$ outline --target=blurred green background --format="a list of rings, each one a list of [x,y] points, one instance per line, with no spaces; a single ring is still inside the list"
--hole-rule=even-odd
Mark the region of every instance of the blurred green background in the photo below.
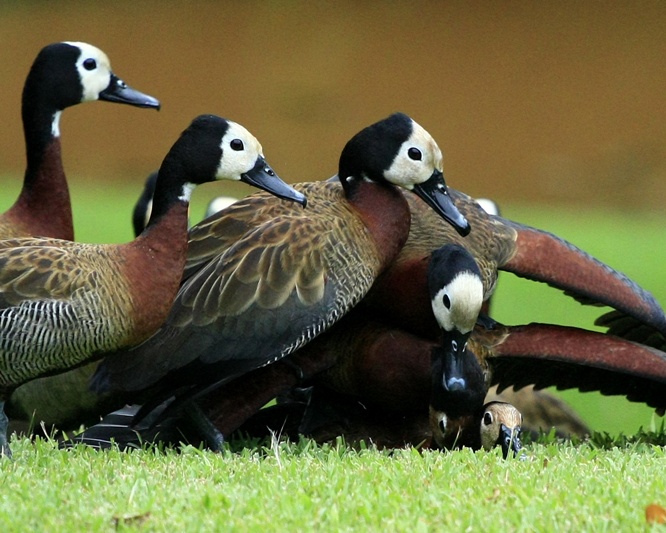
[[[556,233],[622,271],[666,302],[665,260],[666,136],[666,4],[658,1],[597,3],[375,2],[74,2],[5,1],[0,6],[0,209],[6,208],[17,194],[25,164],[20,114],[20,94],[29,66],[42,45],[61,40],[87,41],[107,51],[115,72],[129,84],[162,100],[160,113],[96,102],[66,110],[61,123],[65,166],[71,184],[78,240],[116,242],[131,239],[129,213],[147,174],[157,166],[173,141],[195,115],[211,111],[245,124],[261,140],[268,160],[287,182],[325,179],[336,171],[338,155],[345,141],[362,127],[399,109],[411,115],[436,137],[445,154],[445,174],[450,185],[473,195],[499,200],[505,216]],[[501,278],[495,309],[496,319],[511,324],[544,321],[589,327],[603,309],[585,309],[552,289],[505,274]],[[653,422],[650,409],[621,400],[566,393],[593,429],[630,433]],[[225,190],[210,184],[196,191],[192,220],[199,218],[207,199]]]

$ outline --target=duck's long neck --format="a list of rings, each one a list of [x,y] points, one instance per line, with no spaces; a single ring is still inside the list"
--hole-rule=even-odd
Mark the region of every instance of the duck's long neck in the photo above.
[[[74,236],[70,196],[62,162],[59,132],[59,123],[61,112],[27,89],[24,93],[22,112],[26,150],[27,165],[22,190],[17,200],[7,214],[17,228],[30,235],[52,237],[73,240]]]
[[[137,259],[138,265],[131,276],[134,283],[142,286],[134,294],[140,294],[143,301],[137,303],[140,307],[153,308],[147,320],[156,320],[155,329],[165,319],[178,289],[184,268],[188,244],[188,215],[190,196],[195,186],[186,181],[187,172],[177,158],[167,156],[160,169],[153,198],[151,217],[144,231],[129,245],[140,253]],[[154,324],[150,323],[145,325],[149,330]]]
[[[179,287],[187,254],[189,201],[177,200],[169,205],[159,217],[151,217],[150,223],[138,237],[128,245],[127,253],[129,270],[125,275],[132,285],[133,303],[138,321],[135,325],[135,338],[128,344],[137,344],[153,333],[166,319]]]
[[[409,232],[411,217],[408,205],[402,194],[396,187],[367,181],[358,181],[351,184],[344,184],[347,199],[357,212],[372,236],[377,246],[377,250],[382,264],[382,271],[388,267],[401,250],[407,239]]]

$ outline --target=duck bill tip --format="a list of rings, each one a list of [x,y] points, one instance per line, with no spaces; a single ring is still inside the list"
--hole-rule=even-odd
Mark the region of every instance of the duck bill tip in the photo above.
[[[99,100],[129,105],[136,107],[160,110],[162,105],[159,100],[151,96],[141,92],[129,86],[117,76],[112,75],[108,87],[99,93]]]
[[[502,426],[498,440],[501,447],[503,456],[506,460],[511,454],[515,457],[519,456],[522,449],[522,444],[519,438],[517,428],[509,428],[503,425]]]
[[[241,181],[265,191],[279,198],[296,202],[303,206],[304,209],[307,205],[307,199],[305,195],[283,181],[266,162],[263,157],[259,157],[251,170],[241,175]]]
[[[449,194],[441,172],[436,171],[428,180],[413,187],[413,192],[423,200],[436,212],[445,220],[463,237],[467,236],[471,230],[471,226],[467,220],[455,205]]]

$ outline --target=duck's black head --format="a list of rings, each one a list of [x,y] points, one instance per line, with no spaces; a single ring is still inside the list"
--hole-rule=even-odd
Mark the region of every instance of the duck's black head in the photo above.
[[[385,119],[363,129],[348,141],[340,156],[338,175],[347,193],[351,195],[356,185],[365,180],[398,186],[415,193],[425,201],[462,235],[469,233],[469,224],[453,204],[447,190],[442,171],[442,154],[437,144],[429,133],[411,118],[402,113],[395,113]]]
[[[476,362],[475,358],[466,354],[466,344],[478,318],[484,295],[482,276],[476,261],[464,247],[456,244],[450,244],[440,248],[432,253],[428,269],[428,283],[433,313],[441,329],[442,341],[436,352],[442,360],[438,365],[443,373],[440,380],[443,387],[449,389],[466,387],[466,367],[471,367],[472,359]]]
[[[153,204],[153,217],[160,216],[176,198],[188,202],[192,191],[196,185],[217,180],[243,181],[281,198],[292,200],[305,205],[305,196],[282,181],[264,159],[260,143],[247,129],[235,122],[213,115],[202,115],[194,119],[174,144],[162,163],[158,174]]]
[[[44,47],[38,54],[30,70],[24,87],[23,98],[24,106],[42,105],[55,112],[83,102],[98,100],[104,100],[142,107],[160,108],[160,104],[157,99],[135,90],[128,86],[112,72],[107,55],[99,49],[89,44],[81,42],[59,42]]]
[[[428,271],[428,282],[433,312],[441,328],[441,344],[433,348],[431,367],[431,429],[436,442],[447,441],[447,425],[451,419],[459,419],[476,414],[482,405],[487,391],[484,374],[474,354],[467,349],[467,342],[477,320],[483,300],[483,285],[480,271],[476,262],[466,249],[456,244],[449,244],[435,251],[431,256]]]

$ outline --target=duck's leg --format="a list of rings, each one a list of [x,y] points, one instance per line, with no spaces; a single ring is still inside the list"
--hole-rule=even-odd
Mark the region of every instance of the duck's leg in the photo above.
[[[300,384],[302,380],[308,378],[329,367],[331,363],[326,356],[317,356],[311,353],[301,358],[297,352],[288,359],[281,360],[248,373],[216,389],[204,394],[198,400],[205,414],[209,417],[216,428],[224,435],[228,435],[270,401],[282,393]]]
[[[224,436],[215,426],[209,417],[203,411],[196,401],[188,401],[182,408],[184,417],[188,424],[205,443],[208,448],[214,452],[221,452],[224,442]]]
[[[11,458],[12,456],[11,450],[9,444],[8,427],[9,421],[4,409],[5,405],[5,401],[3,399],[0,403],[0,456],[5,457]]]

